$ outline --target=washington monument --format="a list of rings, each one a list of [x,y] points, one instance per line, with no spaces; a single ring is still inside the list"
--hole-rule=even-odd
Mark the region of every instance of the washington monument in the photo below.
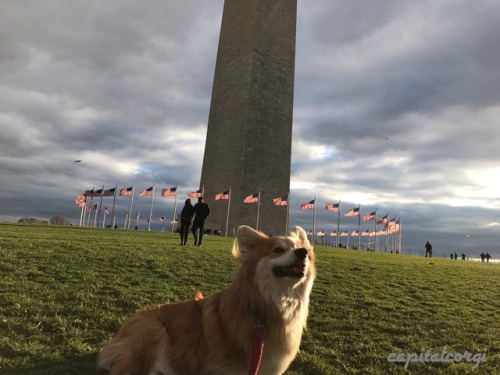
[[[290,181],[295,55],[297,0],[225,0],[215,70],[204,157],[200,184],[204,189],[204,199],[212,207],[212,214],[208,219],[207,228],[219,229],[224,236],[227,221],[227,234],[231,236],[239,225],[247,224],[271,235],[284,234],[286,229],[286,207],[275,206],[272,199],[289,195]],[[260,192],[260,204],[243,204],[245,197]],[[230,190],[231,194],[229,213],[227,200],[215,200],[215,195]]]

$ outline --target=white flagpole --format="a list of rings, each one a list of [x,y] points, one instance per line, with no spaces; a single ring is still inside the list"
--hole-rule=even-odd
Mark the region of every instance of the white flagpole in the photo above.
[[[361,206],[359,203],[359,207],[358,212],[359,213],[358,218],[358,250],[361,250],[361,238],[360,234],[361,218]]]
[[[81,208],[81,212],[79,226],[82,227],[83,225],[84,215],[86,204],[86,197],[85,195],[84,202],[84,203]]]
[[[287,196],[287,200],[286,217],[286,221],[285,236],[288,236],[289,222],[289,217],[290,199],[290,191],[289,191]]]
[[[340,226],[341,208],[341,202],[339,199],[338,209],[338,213],[337,230],[336,246],[337,248],[339,247],[339,243],[340,239],[339,240],[340,234]]]
[[[155,186],[153,183],[152,190],[151,201],[149,217],[148,226],[148,231],[152,230],[151,229],[152,214],[153,206],[154,194],[155,190]]]
[[[176,215],[177,200],[178,190],[178,185],[177,185],[175,194],[174,211],[173,215],[172,232],[174,232],[175,223]]]
[[[232,195],[231,191],[231,187],[230,185],[229,191],[229,195],[227,211],[226,224],[225,233],[225,237],[227,237],[228,230],[229,218],[230,209],[231,195]]]
[[[315,230],[316,212],[316,195],[314,199],[313,216],[313,225],[312,240],[313,246],[315,243]]]
[[[387,238],[388,232],[389,216],[389,212],[387,212],[387,220],[385,228],[385,235],[384,248],[384,252],[387,252],[388,248],[388,242]]]
[[[127,228],[129,231],[130,227],[132,212],[132,208],[134,195],[135,189],[135,184],[133,184],[131,197],[129,207],[129,214]]]
[[[93,197],[91,197],[91,203],[89,207],[90,207],[89,212],[88,210],[87,221],[87,227],[91,226],[90,225],[91,214],[93,206]]]
[[[99,208],[96,208],[94,218],[94,222],[93,226],[95,229],[97,222],[98,211],[100,210],[100,206]]]
[[[258,232],[259,228],[259,222],[260,206],[260,190],[259,188],[258,195],[258,200],[257,204],[258,202],[257,214],[256,229]]]
[[[115,184],[114,197],[113,201],[112,214],[112,222],[111,224],[113,229],[115,228],[116,220],[116,214],[115,207],[117,191],[117,184]]]
[[[104,189],[105,186],[103,184],[100,197],[100,201],[98,211],[97,218],[97,226],[99,226],[100,214],[101,214],[102,202],[103,197]],[[94,227],[96,226],[95,224]]]
[[[137,230],[139,226],[140,216],[140,211],[139,211],[136,217],[136,228]]]
[[[124,222],[124,226],[123,229],[125,230],[127,226],[127,222],[129,222],[129,217],[130,213],[128,212],[127,211]]]
[[[399,239],[398,243],[399,241],[398,248],[399,254],[402,254],[401,242],[402,230],[402,221],[400,217],[399,222],[399,232],[398,230],[399,235]]]
[[[103,219],[103,223],[102,227],[105,228],[105,223],[107,214],[106,213],[106,209],[104,212]]]

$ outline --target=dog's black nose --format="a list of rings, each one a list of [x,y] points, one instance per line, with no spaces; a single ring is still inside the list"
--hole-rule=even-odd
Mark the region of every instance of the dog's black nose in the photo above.
[[[306,249],[304,248],[300,248],[295,250],[294,251],[294,252],[297,257],[302,260],[306,258],[308,253]]]

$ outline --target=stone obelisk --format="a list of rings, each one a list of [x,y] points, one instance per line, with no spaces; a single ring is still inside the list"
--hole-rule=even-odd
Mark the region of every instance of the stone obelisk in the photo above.
[[[228,220],[227,232],[230,237],[240,224],[249,225],[271,235],[284,235],[286,228],[286,207],[275,206],[272,199],[289,195],[290,180],[296,29],[297,0],[225,0],[217,56],[201,179],[200,185],[204,188],[204,199],[211,206],[212,214],[207,221],[206,228],[219,229],[224,236],[226,229],[226,220]],[[215,195],[231,189],[231,197],[228,216],[228,201],[215,201]],[[246,196],[260,192],[260,203],[248,204],[242,203]]]

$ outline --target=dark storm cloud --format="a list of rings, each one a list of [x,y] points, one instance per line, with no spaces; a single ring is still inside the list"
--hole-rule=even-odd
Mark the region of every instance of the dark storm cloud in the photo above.
[[[500,181],[496,176],[500,154],[500,143],[496,136],[500,111],[500,50],[497,41],[500,30],[500,3],[489,1],[360,1],[320,0],[313,2],[299,1],[298,15],[292,170],[292,223],[310,227],[311,214],[296,207],[318,195],[318,229],[327,229],[333,219],[324,209],[324,201],[341,199],[345,207],[362,205],[362,212],[377,209],[400,216],[405,224],[403,243],[409,248],[421,248],[423,239],[434,239],[439,249],[454,246],[489,246],[500,241],[495,211],[500,208],[494,188]],[[182,196],[198,187],[201,168],[223,0],[177,2],[152,0],[142,4],[132,0],[39,2],[34,0],[5,2],[0,17],[0,220],[15,220],[22,216],[67,216],[77,223],[81,214],[72,201],[83,189],[136,186],[136,192],[154,185],[158,188],[178,186]],[[159,197],[153,216],[173,215],[173,199]],[[117,217],[123,219],[129,200],[123,196],[117,199]],[[142,217],[149,213],[149,199],[141,197],[136,203]],[[475,233],[463,239],[469,228]]]

